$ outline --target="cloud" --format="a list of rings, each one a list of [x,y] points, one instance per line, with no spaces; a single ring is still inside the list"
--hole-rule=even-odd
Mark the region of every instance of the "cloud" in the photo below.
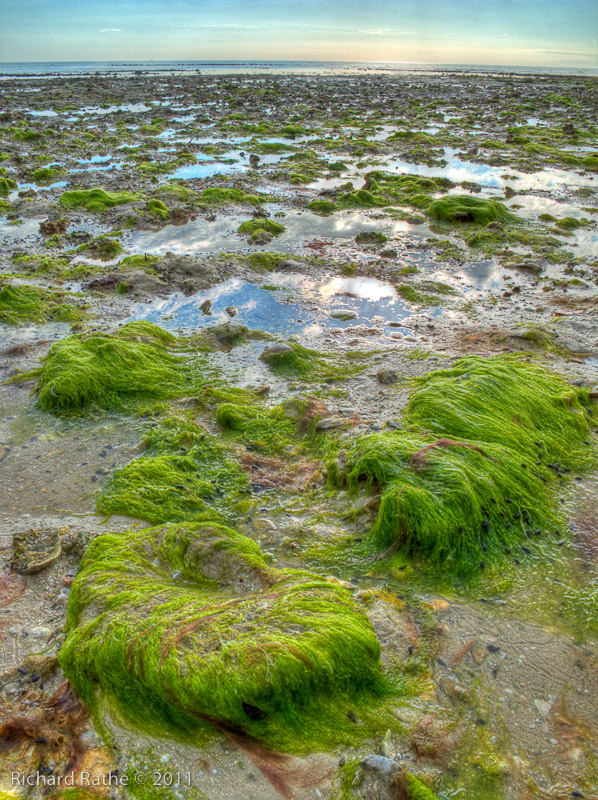
[[[360,33],[371,35],[384,35],[384,34],[389,32],[390,28],[386,28],[384,29],[365,29],[367,30],[360,29],[359,32]]]
[[[99,29],[98,32],[103,33],[122,32],[122,29],[112,28],[106,28],[104,29]]]

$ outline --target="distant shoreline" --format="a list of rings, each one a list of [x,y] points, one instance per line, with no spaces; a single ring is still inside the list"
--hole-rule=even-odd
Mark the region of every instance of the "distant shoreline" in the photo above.
[[[318,73],[345,74],[371,72],[386,74],[411,72],[424,73],[452,72],[475,74],[544,75],[555,75],[589,77],[598,77],[598,68],[524,66],[516,65],[446,64],[416,62],[365,62],[256,60],[252,61],[216,60],[194,61],[179,60],[161,61],[130,61],[115,60],[111,61],[35,62],[0,62],[0,77],[82,76],[101,73],[114,75],[136,73],[182,73],[192,71],[206,71],[213,74],[222,73],[236,74],[251,73]]]

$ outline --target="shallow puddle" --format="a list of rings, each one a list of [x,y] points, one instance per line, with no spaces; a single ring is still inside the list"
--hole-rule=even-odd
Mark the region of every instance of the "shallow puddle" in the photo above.
[[[170,329],[194,329],[232,321],[226,308],[235,307],[234,322],[245,325],[251,329],[287,336],[294,334],[307,337],[316,336],[328,328],[349,328],[356,325],[383,327],[386,333],[412,333],[408,327],[396,325],[413,314],[413,308],[398,297],[392,285],[370,278],[333,278],[317,281],[298,273],[269,273],[266,279],[270,288],[266,289],[236,278],[228,280],[206,291],[187,297],[177,294],[165,299],[157,299],[139,306],[131,319],[144,319]],[[211,302],[211,314],[205,315],[199,308],[207,299]],[[347,319],[332,318],[331,314],[347,315]]]

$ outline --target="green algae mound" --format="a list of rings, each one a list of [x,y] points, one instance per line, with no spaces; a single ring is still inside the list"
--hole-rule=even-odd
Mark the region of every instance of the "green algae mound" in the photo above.
[[[33,172],[32,176],[35,183],[40,184],[49,183],[64,174],[65,169],[58,165],[56,166],[39,168]]]
[[[7,195],[13,190],[18,188],[17,182],[12,179],[4,177],[0,177],[0,195]]]
[[[474,223],[480,225],[485,225],[491,222],[499,222],[512,221],[517,218],[508,212],[504,204],[494,200],[477,198],[467,195],[448,195],[432,202],[427,208],[427,212],[432,219],[439,222],[458,223]]]
[[[99,188],[85,190],[76,190],[63,192],[59,201],[61,206],[67,209],[83,209],[92,212],[102,212],[117,205],[128,203],[139,199],[139,195],[124,191],[120,192],[112,192]]]
[[[27,376],[38,378],[37,388],[38,404],[43,409],[57,414],[95,407],[104,409],[121,407],[127,399],[166,399],[180,393],[188,378],[180,358],[168,351],[176,344],[175,336],[149,322],[130,322],[112,334],[94,333],[90,335],[74,335],[61,340],[51,347],[40,368]]]
[[[372,535],[376,547],[394,547],[410,557],[422,558],[446,567],[477,568],[491,558],[498,557],[529,537],[544,536],[560,524],[556,494],[567,472],[587,470],[593,462],[589,425],[591,420],[587,390],[574,388],[552,372],[512,356],[488,358],[466,357],[448,369],[437,370],[422,377],[407,406],[401,430],[359,437],[349,451],[342,476],[351,487],[364,480],[380,488],[382,498]],[[336,478],[333,465],[331,479]]]
[[[73,322],[84,318],[85,312],[74,305],[64,302],[64,294],[40,289],[34,286],[10,285],[0,286],[0,323],[15,325],[26,321],[45,322],[51,321],[58,322]]]
[[[67,637],[59,655],[60,664],[76,692],[101,721],[102,711],[117,712],[129,723],[155,735],[164,734],[195,741],[215,728],[271,742],[281,749],[302,739],[309,746],[326,716],[345,704],[383,697],[387,689],[379,664],[380,648],[372,627],[347,590],[307,571],[270,569],[256,543],[228,528],[213,523],[177,525],[98,537],[88,548],[71,591],[67,617]],[[338,737],[343,738],[342,723],[336,719]]]
[[[204,429],[188,421],[174,417],[168,417],[157,427],[153,429],[143,443],[145,454],[114,473],[98,499],[97,510],[104,515],[119,514],[136,518],[155,524],[171,521],[177,522],[200,516],[209,516],[213,519],[233,506],[241,492],[248,492],[249,480],[239,464],[228,457],[226,448]]]

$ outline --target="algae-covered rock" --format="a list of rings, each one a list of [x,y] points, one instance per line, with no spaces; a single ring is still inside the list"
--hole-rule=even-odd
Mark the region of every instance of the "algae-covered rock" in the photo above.
[[[494,221],[507,221],[516,219],[515,215],[511,214],[502,203],[494,200],[477,198],[467,195],[448,195],[432,202],[426,210],[432,219],[440,222],[461,223],[465,222],[485,225]]]
[[[114,334],[75,335],[61,340],[52,346],[41,367],[27,376],[39,378],[36,389],[40,408],[57,413],[67,412],[94,406],[104,408],[119,407],[127,400],[143,398],[165,398],[175,396],[184,387],[186,374],[180,359],[168,351],[175,343],[175,338],[168,332],[148,322],[132,322],[125,325]]]
[[[589,440],[590,411],[587,390],[571,387],[556,374],[512,356],[488,358],[466,357],[450,368],[434,371],[420,378],[406,409],[401,430],[359,437],[348,452],[342,478],[354,487],[362,479],[381,489],[381,502],[372,537],[378,547],[398,546],[404,553],[442,564],[445,569],[455,565],[467,569],[483,567],[488,559],[498,557],[534,534],[544,536],[560,524],[556,493],[565,473],[587,469],[594,459]]]
[[[86,314],[83,310],[70,303],[65,302],[66,293],[41,289],[35,286],[15,285],[0,285],[0,323],[15,325],[27,321],[44,322],[48,321],[63,322],[74,322],[80,320]]]
[[[241,493],[248,491],[248,480],[240,465],[229,456],[224,445],[203,428],[176,417],[168,417],[154,427],[143,443],[145,453],[114,473],[98,498],[97,509],[102,514],[120,514],[144,520],[155,524],[170,521],[181,521],[201,515],[208,515],[213,519],[223,511],[230,512]]]
[[[118,711],[126,721],[157,736],[160,732],[195,739],[213,727],[266,740],[276,737],[278,748],[291,733],[316,736],[305,715],[332,712],[332,708],[367,697],[371,700],[385,691],[379,665],[380,648],[374,632],[346,589],[308,572],[270,569],[256,543],[225,527],[206,523],[164,527],[98,537],[89,547],[71,591],[67,619],[67,637],[58,658],[77,695],[101,718],[103,710]]]
[[[71,209],[82,209],[93,212],[102,212],[119,204],[123,204],[137,200],[139,196],[126,191],[120,192],[112,192],[99,188],[95,188],[87,190],[79,190],[67,191],[62,194],[59,202],[64,208]]]

